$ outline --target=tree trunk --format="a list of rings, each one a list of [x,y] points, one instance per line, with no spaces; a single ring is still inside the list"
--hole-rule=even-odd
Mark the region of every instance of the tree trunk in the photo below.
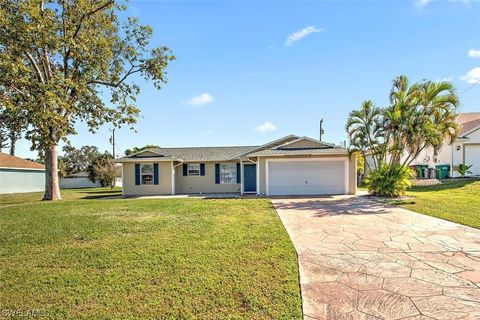
[[[14,137],[10,137],[10,155],[15,156],[15,151],[16,139]]]
[[[59,186],[58,168],[57,145],[45,148],[45,192],[43,200],[61,200],[61,196]]]

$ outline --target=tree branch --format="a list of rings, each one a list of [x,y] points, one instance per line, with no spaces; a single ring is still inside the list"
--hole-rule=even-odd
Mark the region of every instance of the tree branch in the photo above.
[[[104,9],[114,3],[114,0],[110,0],[106,2],[106,3],[99,7],[89,12],[88,12],[81,17],[78,25],[73,36],[73,40],[74,39],[77,37],[80,30],[83,24],[83,21],[90,16]]]
[[[103,85],[116,88],[117,87],[120,85],[131,75],[139,72],[142,71],[142,68],[137,66],[132,66],[128,72],[117,82],[115,83],[104,80],[95,79],[93,80],[87,81],[87,84],[96,84]]]
[[[43,76],[38,65],[31,54],[29,52],[25,51],[25,53],[29,61],[34,69],[36,75],[38,79],[41,83],[45,83]]]

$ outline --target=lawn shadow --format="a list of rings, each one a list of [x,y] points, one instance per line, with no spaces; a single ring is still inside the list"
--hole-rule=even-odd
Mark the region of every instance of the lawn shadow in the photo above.
[[[89,200],[96,199],[117,199],[122,197],[122,192],[123,191],[114,189],[110,190],[97,190],[93,189],[95,190],[84,190],[78,192],[86,195],[80,198],[81,199],[91,199]]]
[[[461,188],[472,183],[480,181],[480,178],[469,177],[467,178],[457,178],[442,180],[440,184],[433,185],[429,186],[415,186],[411,187],[408,191],[419,192],[427,192],[447,190],[452,189]]]

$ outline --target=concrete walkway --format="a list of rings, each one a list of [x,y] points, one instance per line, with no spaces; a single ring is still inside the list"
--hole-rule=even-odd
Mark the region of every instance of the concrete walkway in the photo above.
[[[398,208],[388,207],[361,197],[343,196],[312,198],[271,199],[293,242],[299,256],[300,278],[305,319],[480,319],[480,230],[475,229]]]

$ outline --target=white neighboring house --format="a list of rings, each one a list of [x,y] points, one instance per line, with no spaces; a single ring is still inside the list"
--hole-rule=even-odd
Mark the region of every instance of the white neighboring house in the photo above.
[[[474,112],[470,113],[460,113],[457,119],[460,129],[459,137],[451,144],[446,140],[435,158],[432,148],[426,148],[412,161],[411,165],[427,165],[430,167],[437,165],[450,165],[450,177],[459,177],[458,168],[459,164],[473,165],[469,170],[473,176],[480,176],[480,112]],[[367,160],[371,165],[372,160],[369,156]]]
[[[43,164],[24,159],[0,152],[0,194],[16,193],[37,192],[44,191],[45,185],[45,168]]]
[[[89,188],[100,187],[101,187],[100,183],[98,181],[95,183],[91,182],[88,178],[88,173],[84,171],[73,174],[71,174],[65,177],[60,179],[60,188],[63,189]]]

